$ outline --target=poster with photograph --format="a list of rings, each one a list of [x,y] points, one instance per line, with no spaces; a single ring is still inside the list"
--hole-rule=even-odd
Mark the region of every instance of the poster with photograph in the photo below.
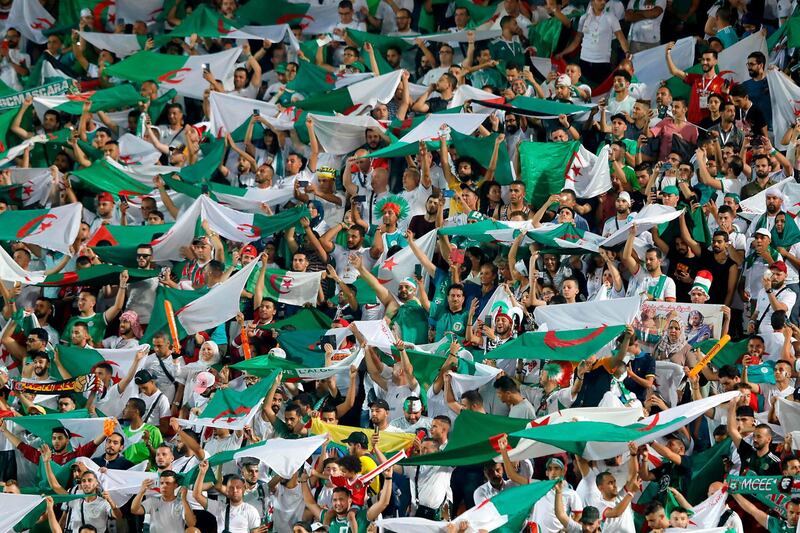
[[[667,325],[673,319],[677,320],[682,327],[682,335],[690,345],[695,346],[705,340],[720,338],[723,321],[722,305],[700,304],[654,301],[646,301],[641,304],[639,315],[634,321],[633,326],[643,350],[651,351],[666,332]]]

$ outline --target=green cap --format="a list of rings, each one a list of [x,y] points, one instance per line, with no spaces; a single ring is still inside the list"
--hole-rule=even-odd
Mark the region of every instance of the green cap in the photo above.
[[[362,62],[356,61],[352,63],[348,66],[360,72],[366,72],[366,67]]]
[[[287,71],[287,64],[286,62],[282,62],[275,67],[275,72],[279,74],[285,74]]]
[[[669,195],[674,195],[679,196],[680,192],[677,186],[673,185],[669,185],[671,186],[664,187],[662,190],[662,194]]]
[[[727,193],[723,196],[726,198],[732,198],[737,204],[742,202],[739,195],[735,193]]]

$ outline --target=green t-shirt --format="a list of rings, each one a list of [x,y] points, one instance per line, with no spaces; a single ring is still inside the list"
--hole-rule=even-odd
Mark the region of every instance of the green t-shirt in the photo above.
[[[139,437],[146,429],[150,434],[150,442],[153,448],[157,448],[163,441],[163,438],[159,428],[151,424],[143,424],[138,430],[132,430],[127,426],[123,427],[125,437],[127,442]],[[137,464],[143,461],[150,459],[150,453],[146,445],[142,439],[125,449],[123,453],[124,457],[133,463]]]
[[[105,338],[107,324],[104,313],[95,313],[94,315],[87,317],[75,316],[69,319],[61,336],[61,339],[65,339],[68,345],[71,345],[71,336],[72,328],[76,322],[81,322],[86,323],[88,328],[89,333],[93,341],[99,343]]]
[[[486,85],[490,85],[499,88],[505,88],[508,84],[507,79],[495,68],[486,68],[476,71],[469,75],[472,86],[481,89]]]
[[[721,30],[717,31],[715,35],[721,42],[724,48],[726,49],[737,43],[739,39],[737,34],[732,26],[727,26]]]
[[[400,329],[402,339],[415,344],[424,344],[428,342],[428,314],[416,300],[411,300],[400,306],[392,321],[392,325],[397,324]]]
[[[526,60],[524,48],[518,38],[514,38],[511,42],[505,41],[498,37],[495,41],[491,42],[488,47],[491,53],[492,58],[505,64],[512,63],[519,65],[524,65]]]
[[[435,341],[441,340],[448,332],[452,332],[458,337],[463,338],[465,335],[468,316],[468,310],[464,308],[459,312],[453,313],[448,309],[446,304],[440,307],[444,310],[437,319],[435,329]]]
[[[273,424],[274,434],[277,437],[287,439],[296,439],[301,437],[295,433],[291,431],[287,424],[279,418],[277,418]]]
[[[794,526],[790,526],[786,521],[776,517],[772,516],[768,516],[767,526],[767,530],[771,533],[794,533],[797,528]]]
[[[357,533],[351,531],[349,525],[349,521],[347,516],[341,519],[339,517],[335,516],[331,522],[329,530],[330,533]],[[356,520],[358,527],[358,533],[366,533],[369,522],[366,509],[362,509],[356,512]],[[322,510],[320,516],[320,521],[324,522],[325,514],[328,510]]]

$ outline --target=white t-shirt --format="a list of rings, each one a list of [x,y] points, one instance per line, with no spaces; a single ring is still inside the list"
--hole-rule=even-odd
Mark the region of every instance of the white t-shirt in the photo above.
[[[377,386],[375,388],[378,398],[385,399],[388,403],[390,407],[390,419],[397,418],[403,416],[403,404],[409,396],[415,396],[419,397],[420,391],[419,381],[413,390],[407,386],[398,386],[394,384],[390,377],[387,381],[387,386],[388,390],[384,391],[381,387]]]
[[[161,419],[171,417],[170,403],[165,394],[158,390],[154,394],[149,396],[141,392],[138,392],[130,397],[141,398],[145,403],[146,407],[145,414],[142,419],[144,424],[151,424],[158,427]]]
[[[617,496],[614,500],[608,501],[601,497],[597,498],[592,501],[591,505],[597,508],[600,512],[602,520],[602,529],[604,533],[636,533],[633,512],[629,504],[623,513],[619,517],[613,518],[605,518],[606,512],[614,508],[622,500],[623,496]]]
[[[228,508],[227,502],[209,499],[207,502],[207,510],[217,518],[218,533],[226,532],[225,521],[226,514],[229,514],[229,522],[227,530],[230,533],[248,533],[253,529],[260,527],[260,519],[257,510],[251,505],[243,502],[235,506],[231,505],[229,513],[226,512]]]
[[[423,506],[438,509],[443,505],[448,496],[450,489],[450,481],[453,467],[441,466],[407,466],[403,468],[403,473],[410,481],[412,500],[416,507]]]
[[[152,497],[148,496],[142,504],[146,512],[150,517],[150,530],[162,533],[182,533],[185,529],[183,509],[182,501],[180,496],[169,502],[165,501],[160,497],[156,496]]]
[[[666,0],[630,0],[628,7],[629,10],[648,10],[658,7],[662,8],[662,13],[656,18],[643,19],[639,21],[631,23],[629,31],[629,40],[646,43],[660,43],[661,37],[661,25],[664,14],[666,10]]]
[[[578,31],[583,34],[583,40],[581,48],[580,59],[590,63],[610,63],[611,59],[611,43],[616,32],[621,30],[619,20],[607,12],[603,12],[599,17],[594,15],[593,11],[591,9],[579,19]]]
[[[107,501],[99,496],[90,502],[84,499],[74,500],[67,503],[69,515],[68,529],[77,532],[82,524],[87,524],[95,527],[99,533],[106,533],[109,519],[112,513],[111,507]]]
[[[354,283],[359,275],[358,270],[349,262],[349,255],[356,255],[360,256],[365,267],[369,269],[373,267],[374,261],[369,253],[370,249],[365,246],[355,250],[348,249],[336,243],[333,250],[329,255],[335,260],[336,264],[337,275],[346,283]]]
[[[770,305],[769,294],[762,290],[757,299],[755,318],[756,321],[761,321],[759,327],[758,333],[766,332],[770,332],[774,331],[771,325],[771,317],[774,311],[773,307]],[[785,304],[788,310],[787,313],[791,311],[796,301],[796,293],[784,285],[784,288],[773,291],[773,294],[779,302]]]
[[[132,397],[136,387],[132,384],[129,384],[123,393],[120,393],[119,384],[114,384],[106,389],[102,397],[98,397],[95,402],[96,408],[108,416],[112,416],[121,417],[123,409],[128,400]],[[87,398],[89,393],[87,392]]]
[[[649,291],[655,292],[661,278],[650,276],[641,265],[636,274],[631,277],[627,293],[628,296],[647,295]],[[660,290],[660,294],[655,294],[656,300],[666,300],[666,298],[676,298],[676,286],[674,280],[668,276],[662,274],[665,278],[663,289]]]
[[[554,512],[555,500],[555,491],[551,489],[546,495],[536,502],[529,517],[529,521],[535,522],[539,527],[541,532],[552,533],[559,533],[563,528],[561,522],[557,519]],[[567,516],[574,514],[583,512],[583,502],[573,489],[567,487],[562,493],[562,499]]]

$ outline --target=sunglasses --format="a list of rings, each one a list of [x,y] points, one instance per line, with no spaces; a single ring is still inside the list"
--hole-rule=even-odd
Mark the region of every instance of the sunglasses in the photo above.
[[[136,256],[138,258],[147,258],[151,257],[152,254],[141,254],[137,253]]]

